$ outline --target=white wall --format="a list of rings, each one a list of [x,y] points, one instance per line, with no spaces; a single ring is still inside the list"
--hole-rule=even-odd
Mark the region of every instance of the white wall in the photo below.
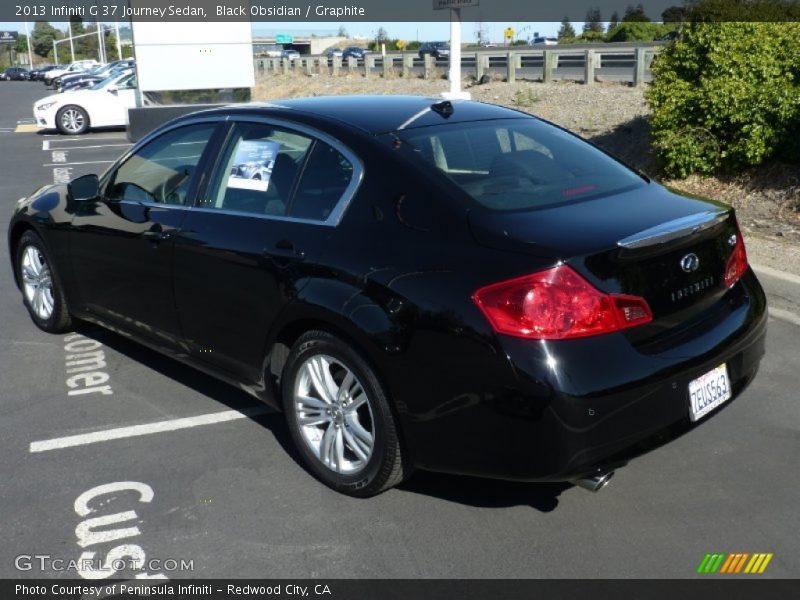
[[[250,87],[254,86],[254,76],[251,25],[250,21],[216,23],[208,22],[186,23],[134,22],[132,26],[139,87],[143,91],[181,90]]]

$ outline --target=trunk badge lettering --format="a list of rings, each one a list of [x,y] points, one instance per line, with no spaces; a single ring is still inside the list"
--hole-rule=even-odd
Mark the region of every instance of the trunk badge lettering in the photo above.
[[[691,297],[705,290],[710,288],[714,285],[715,281],[713,276],[708,276],[703,279],[671,292],[670,297],[671,301],[674,302]]]

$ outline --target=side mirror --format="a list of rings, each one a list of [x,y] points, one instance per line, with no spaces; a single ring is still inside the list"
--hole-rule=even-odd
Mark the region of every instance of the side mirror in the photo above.
[[[109,85],[106,89],[108,93],[117,93],[119,88],[115,85],[111,84],[113,85]]]
[[[99,187],[99,181],[98,176],[94,174],[90,174],[79,177],[71,181],[68,185],[68,193],[73,201],[86,201],[98,198],[100,194]]]

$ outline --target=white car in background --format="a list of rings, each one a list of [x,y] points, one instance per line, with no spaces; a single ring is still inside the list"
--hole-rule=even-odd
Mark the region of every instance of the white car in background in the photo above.
[[[128,125],[128,109],[136,107],[136,76],[134,70],[130,69],[114,75],[89,88],[51,95],[36,102],[33,107],[34,118],[39,129],[56,129],[63,134],[74,135],[85,133],[89,128],[112,127],[123,127]]]
[[[54,79],[63,75],[81,73],[89,70],[100,65],[100,63],[93,59],[86,59],[73,62],[63,69],[54,69],[46,72],[43,81],[46,87],[50,87],[52,84]]]

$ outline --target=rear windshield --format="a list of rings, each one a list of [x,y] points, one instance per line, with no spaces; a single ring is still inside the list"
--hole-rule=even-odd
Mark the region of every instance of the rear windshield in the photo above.
[[[642,177],[585,142],[551,125],[531,118],[458,123],[400,131],[396,135],[410,146],[418,157],[441,172],[479,204],[494,210],[519,210],[539,208],[623,192],[645,184]]]

